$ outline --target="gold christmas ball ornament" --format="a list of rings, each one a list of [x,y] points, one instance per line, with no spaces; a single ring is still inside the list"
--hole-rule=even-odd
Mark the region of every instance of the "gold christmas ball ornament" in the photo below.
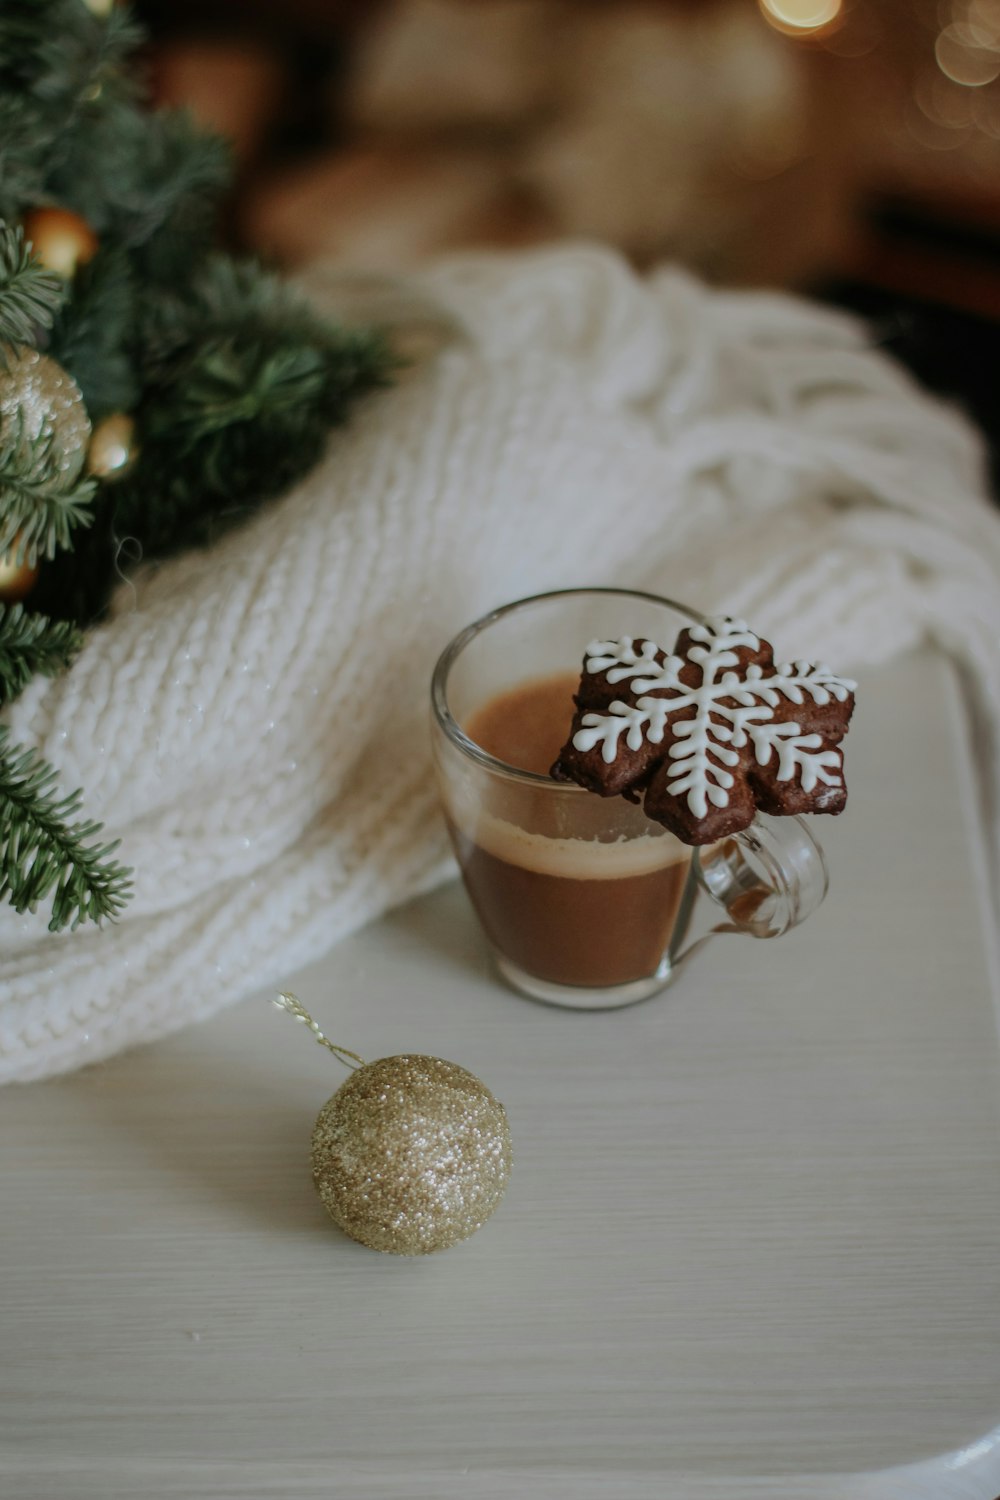
[[[135,439],[135,424],[132,418],[124,413],[114,413],[97,424],[92,433],[86,459],[87,469],[90,474],[109,482],[123,477],[132,467],[138,454],[138,449]]]
[[[337,1055],[361,1064],[318,1113],[312,1139],[312,1174],[322,1202],[333,1219],[350,1236],[372,1250],[410,1256],[440,1251],[467,1239],[489,1219],[501,1201],[510,1176],[512,1149],[505,1109],[477,1077],[454,1063],[419,1054],[394,1055],[367,1064],[329,1041],[294,996],[284,994],[275,1002],[309,1027],[317,1039]]]
[[[0,603],[7,604],[18,602],[27,596],[37,580],[38,572],[37,566],[30,564],[25,557],[18,561],[16,545],[5,553],[0,553]]]
[[[331,1216],[347,1234],[370,1248],[394,1254],[417,1255],[445,1249],[471,1236],[493,1214],[503,1195],[510,1175],[511,1147],[505,1110],[477,1077],[455,1064],[421,1054],[386,1057],[357,1069],[319,1112],[312,1138],[312,1171],[319,1195]]]
[[[41,207],[29,211],[22,220],[25,239],[30,242],[34,254],[46,269],[68,280],[72,279],[78,268],[93,258],[99,246],[97,236],[84,219],[72,211],[56,207]]]
[[[58,470],[70,484],[82,470],[91,430],[81,393],[76,383],[56,361],[34,349],[6,347],[6,371],[0,365],[0,435],[9,436],[13,424],[19,423],[22,439],[33,443],[40,437],[52,437],[52,458]]]

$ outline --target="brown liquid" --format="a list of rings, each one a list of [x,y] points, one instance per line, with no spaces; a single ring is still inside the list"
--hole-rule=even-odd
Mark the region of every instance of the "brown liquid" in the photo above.
[[[506,820],[501,809],[482,816],[475,837],[452,825],[451,832],[468,891],[486,933],[498,951],[535,978],[564,985],[606,988],[645,978],[656,971],[668,947],[688,877],[689,852],[668,834],[646,833],[634,839],[603,843],[591,837],[552,837]],[[469,737],[505,764],[545,774],[565,741],[572,717],[576,675],[563,674],[530,682],[497,696],[475,712],[463,726]]]
[[[463,727],[468,737],[496,758],[517,769],[546,775],[567,739],[575,709],[573,698],[580,678],[574,673],[561,673],[552,676],[530,680],[512,690],[499,694],[475,711]]]

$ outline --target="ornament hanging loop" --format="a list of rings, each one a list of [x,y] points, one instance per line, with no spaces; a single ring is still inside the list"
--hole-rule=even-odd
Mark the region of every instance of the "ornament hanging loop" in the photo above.
[[[273,1002],[277,1008],[285,1011],[308,1028],[318,1042],[334,1054],[340,1061],[353,1068],[365,1065],[364,1059],[353,1052],[334,1043],[327,1038],[317,1023],[294,994],[282,991]]]

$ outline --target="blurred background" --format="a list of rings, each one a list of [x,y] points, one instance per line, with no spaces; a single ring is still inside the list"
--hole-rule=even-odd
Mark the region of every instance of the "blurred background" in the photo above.
[[[579,236],[614,244],[640,266],[662,259],[679,261],[713,282],[795,289],[865,313],[876,339],[906,360],[925,382],[964,405],[1000,447],[994,371],[1000,336],[1000,0],[353,0],[146,0],[135,7],[151,32],[150,72],[158,101],[183,105],[231,139],[239,171],[228,220],[233,244],[290,269],[322,255],[371,270],[401,269],[430,254],[472,246],[526,246]]]

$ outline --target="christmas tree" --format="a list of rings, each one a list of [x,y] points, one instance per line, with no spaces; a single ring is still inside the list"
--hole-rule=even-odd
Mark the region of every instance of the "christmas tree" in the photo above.
[[[65,671],[106,606],[126,558],[148,560],[210,541],[310,468],[355,398],[385,381],[391,361],[377,334],[327,325],[277,277],[218,252],[218,224],[229,168],[226,147],[179,112],[148,109],[133,60],[143,38],[124,7],[107,0],[4,0],[0,8],[0,711],[38,674]],[[22,912],[49,902],[52,929],[115,916],[128,899],[131,872],[113,858],[116,845],[99,842],[100,825],[79,817],[83,792],[59,793],[56,771],[0,727],[0,895]]]

